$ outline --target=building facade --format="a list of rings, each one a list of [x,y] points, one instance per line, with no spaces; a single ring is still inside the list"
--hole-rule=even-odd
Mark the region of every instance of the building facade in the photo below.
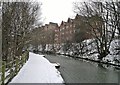
[[[68,42],[73,43],[77,42],[75,40],[77,31],[81,31],[82,36],[80,36],[84,39],[82,40],[92,38],[91,34],[90,36],[90,31],[88,29],[89,27],[84,25],[84,22],[81,21],[85,18],[84,17],[77,14],[75,18],[74,19],[68,18],[67,22],[62,21],[59,27],[57,23],[50,22],[49,24],[46,24],[43,26],[39,28],[43,30],[40,32],[40,33],[43,40],[40,41],[42,41],[46,44],[60,44]],[[78,38],[80,38],[79,35]]]

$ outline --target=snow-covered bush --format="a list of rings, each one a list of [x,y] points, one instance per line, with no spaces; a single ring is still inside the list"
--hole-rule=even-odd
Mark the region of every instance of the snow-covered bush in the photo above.
[[[118,39],[116,39],[112,41],[110,47],[109,52],[110,50],[110,54],[109,54],[104,58],[103,59],[104,62],[109,62],[113,64],[120,64],[120,40]]]

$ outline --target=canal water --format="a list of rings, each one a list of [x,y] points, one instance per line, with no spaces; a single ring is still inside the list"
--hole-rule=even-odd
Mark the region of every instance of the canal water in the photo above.
[[[65,83],[120,83],[120,70],[116,70],[111,67],[107,67],[109,68],[107,69],[102,65],[100,65],[96,63],[90,62],[83,60],[76,60],[72,58],[67,57],[62,55],[46,55],[46,58],[51,62],[55,62],[60,63],[60,67],[61,66],[58,70],[60,71],[62,76],[64,79]]]

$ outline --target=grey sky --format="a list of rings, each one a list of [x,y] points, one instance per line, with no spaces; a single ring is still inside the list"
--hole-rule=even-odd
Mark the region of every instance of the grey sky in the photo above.
[[[73,2],[78,1],[86,1],[84,0],[40,0],[42,3],[42,17],[46,19],[44,21],[45,24],[50,22],[54,22],[60,24],[62,20],[65,21],[67,21],[68,17],[73,18],[74,18],[75,14],[73,11]]]

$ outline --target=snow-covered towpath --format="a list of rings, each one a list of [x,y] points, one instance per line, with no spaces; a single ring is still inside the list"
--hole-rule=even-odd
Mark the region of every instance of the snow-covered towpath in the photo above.
[[[30,52],[29,54],[29,58],[25,65],[24,65],[18,73],[12,80],[10,83],[62,83],[64,82],[60,74],[56,68],[45,58],[44,59],[43,55],[41,55],[35,54]]]

